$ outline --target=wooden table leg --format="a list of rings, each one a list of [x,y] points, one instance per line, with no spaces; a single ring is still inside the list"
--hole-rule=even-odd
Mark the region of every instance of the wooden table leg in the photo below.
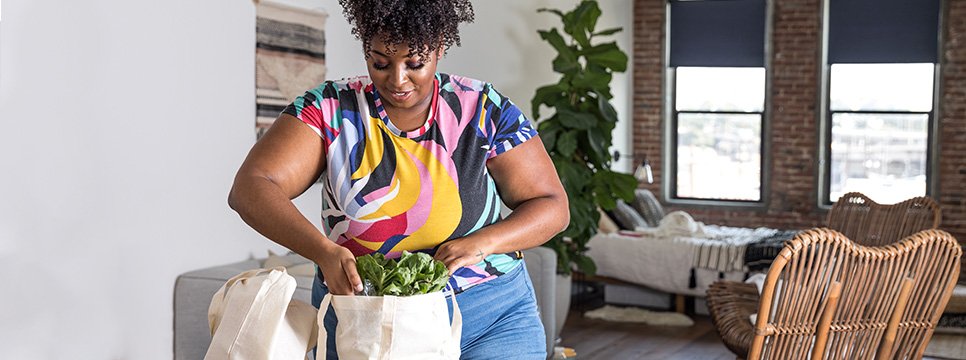
[[[674,295],[675,305],[675,311],[678,313],[684,314],[686,311],[686,307],[685,296],[680,294],[676,294]]]

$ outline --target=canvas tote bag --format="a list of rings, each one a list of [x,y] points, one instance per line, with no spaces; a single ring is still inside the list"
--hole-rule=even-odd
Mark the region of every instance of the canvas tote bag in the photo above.
[[[212,334],[212,341],[204,360],[244,359],[259,360],[304,360],[308,351],[315,346],[318,334],[316,323],[317,310],[309,304],[291,299],[297,286],[295,279],[289,275],[283,266],[267,269],[257,269],[244,272],[229,279],[213,296],[208,313],[209,323]]]
[[[318,315],[319,338],[317,354],[321,360],[326,352],[326,340],[328,335],[322,323],[330,302],[338,319],[335,337],[337,349],[340,359],[350,360],[363,359],[382,360],[386,359],[453,360],[459,359],[462,327],[462,317],[454,296],[451,296],[453,308],[453,319],[451,324],[443,291],[426,294],[402,297],[390,296],[345,296],[326,294],[320,305]]]

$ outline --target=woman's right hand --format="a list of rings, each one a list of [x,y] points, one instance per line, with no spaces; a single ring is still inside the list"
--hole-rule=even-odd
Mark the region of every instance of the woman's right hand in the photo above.
[[[324,250],[320,259],[316,261],[322,272],[327,286],[330,293],[334,295],[352,295],[363,290],[362,282],[357,270],[355,257],[348,249],[342,246],[331,244]]]

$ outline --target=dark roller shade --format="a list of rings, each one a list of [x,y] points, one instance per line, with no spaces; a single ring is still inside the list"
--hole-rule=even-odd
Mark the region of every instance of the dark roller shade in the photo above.
[[[713,0],[711,1],[671,1],[670,6],[670,66],[764,67],[765,0]]]
[[[829,0],[829,36],[828,63],[937,63],[938,24],[940,13],[940,0]]]

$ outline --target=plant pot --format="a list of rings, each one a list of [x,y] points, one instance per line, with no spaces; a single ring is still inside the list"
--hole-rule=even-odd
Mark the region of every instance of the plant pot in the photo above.
[[[555,288],[556,288],[555,309],[555,319],[553,337],[555,339],[559,338],[562,329],[565,323],[570,307],[571,301],[572,275],[567,275],[557,274]]]

